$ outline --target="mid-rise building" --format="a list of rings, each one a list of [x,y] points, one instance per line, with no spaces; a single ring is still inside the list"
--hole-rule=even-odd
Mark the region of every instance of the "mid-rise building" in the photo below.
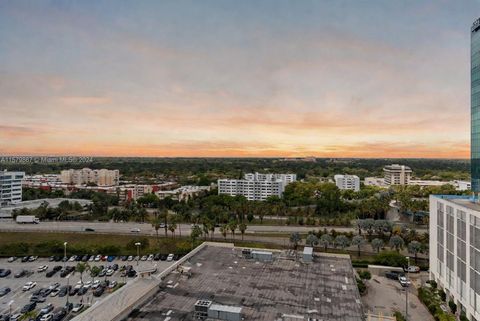
[[[296,181],[296,174],[271,174],[249,173],[250,174],[245,174],[244,179],[218,179],[218,193],[234,196],[241,195],[245,196],[249,200],[254,200],[263,201],[272,196],[282,197],[286,185],[292,182]]]
[[[77,170],[73,169],[65,170],[61,171],[61,180],[63,184],[82,185],[92,183],[98,186],[115,186],[119,184],[119,170],[112,170],[102,169],[94,170],[87,168]]]
[[[8,205],[20,203],[22,200],[22,181],[25,175],[25,172],[11,171],[3,170],[5,171],[0,171],[0,207]]]
[[[385,184],[390,185],[408,185],[412,175],[412,171],[410,167],[403,165],[395,164],[391,164],[393,165],[388,165],[383,168]]]
[[[440,287],[444,289],[447,294],[447,300],[453,300],[466,314],[469,320],[480,320],[480,204],[467,196],[438,196],[430,195],[429,240],[430,248],[429,252],[430,268],[430,278],[436,281]]]
[[[354,175],[344,175],[338,174],[334,176],[335,183],[337,187],[341,190],[350,190],[359,191],[360,189],[360,179],[358,176]]]

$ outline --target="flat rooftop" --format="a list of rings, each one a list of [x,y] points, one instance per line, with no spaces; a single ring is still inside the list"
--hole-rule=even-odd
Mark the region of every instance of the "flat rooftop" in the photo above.
[[[476,199],[476,201],[474,201],[473,197],[464,195],[432,195],[435,197],[452,203],[475,211],[479,211],[480,213],[480,199]]]
[[[211,246],[205,246],[182,265],[190,267],[191,277],[174,270],[167,275],[161,283],[159,291],[142,307],[130,315],[128,320],[132,321],[159,320],[164,321],[193,320],[194,305],[199,300],[210,300],[214,304],[218,304],[242,308],[242,320],[272,320],[276,321],[317,319],[325,321],[358,321],[363,320],[364,315],[349,256],[324,255],[316,256],[312,263],[303,263],[300,259],[295,260],[282,252],[274,252],[274,260],[270,262],[262,262],[242,257],[242,248],[230,248]]]

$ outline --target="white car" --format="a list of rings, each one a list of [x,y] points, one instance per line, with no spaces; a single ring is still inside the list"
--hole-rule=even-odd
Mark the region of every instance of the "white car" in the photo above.
[[[92,289],[95,289],[99,287],[100,285],[100,280],[95,280],[92,285],[92,287],[91,285]]]
[[[20,320],[20,319],[22,316],[22,314],[18,314],[18,313],[10,317],[10,321],[16,321]]]
[[[40,321],[51,321],[53,319],[53,315],[52,313],[49,313],[42,315],[40,319]]]
[[[147,259],[148,261],[152,261],[154,259],[154,255],[152,254],[150,254]]]
[[[133,230],[132,228],[130,232],[133,233],[139,233],[142,231],[138,228],[133,228]]]
[[[173,261],[174,255],[175,254],[169,254],[167,258],[168,263],[169,262]]]
[[[100,261],[102,257],[101,255],[97,255],[94,260],[96,262]]]
[[[140,260],[142,261],[146,261],[148,257],[145,255],[143,256],[142,256]]]
[[[113,288],[117,285],[117,281],[111,281],[109,285],[108,286],[109,288]]]
[[[83,284],[84,287],[88,289],[89,288],[92,286],[92,281],[90,280],[86,282]]]
[[[107,269],[106,274],[108,276],[112,276],[113,275],[115,271],[112,269]]]
[[[73,255],[73,257],[72,255],[68,261],[69,262],[74,262],[76,259],[76,255]]]
[[[133,261],[134,257],[132,256],[128,256],[127,261]]]
[[[48,268],[48,266],[46,265],[41,265],[43,266],[39,266],[37,270],[39,272],[43,272],[47,270]]]
[[[398,280],[402,287],[408,287],[410,285],[410,281],[404,276],[400,275],[398,278]]]
[[[72,311],[72,312],[76,313],[80,311],[81,309],[82,311],[83,305],[82,303],[78,303],[74,305]]]
[[[50,294],[51,297],[55,297],[58,296],[58,295],[60,291],[57,287],[56,289],[53,289]]]
[[[93,255],[90,256],[88,261],[91,262],[93,262],[95,260],[95,256]]]
[[[35,287],[38,284],[35,282],[30,282],[32,281],[28,282],[23,286],[22,290],[24,291],[28,291]]]

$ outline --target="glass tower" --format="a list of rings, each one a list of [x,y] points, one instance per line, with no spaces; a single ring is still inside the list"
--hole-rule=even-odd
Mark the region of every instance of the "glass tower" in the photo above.
[[[471,30],[471,166],[472,192],[476,193],[480,193],[480,18],[473,23]]]

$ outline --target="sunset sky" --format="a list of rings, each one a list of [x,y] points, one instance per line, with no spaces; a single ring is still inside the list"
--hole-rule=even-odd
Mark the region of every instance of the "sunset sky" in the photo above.
[[[177,156],[283,156],[354,157],[422,157],[469,158],[470,85],[469,80],[470,25],[480,14],[480,1],[382,1],[234,0],[76,1],[0,1],[0,155]]]

